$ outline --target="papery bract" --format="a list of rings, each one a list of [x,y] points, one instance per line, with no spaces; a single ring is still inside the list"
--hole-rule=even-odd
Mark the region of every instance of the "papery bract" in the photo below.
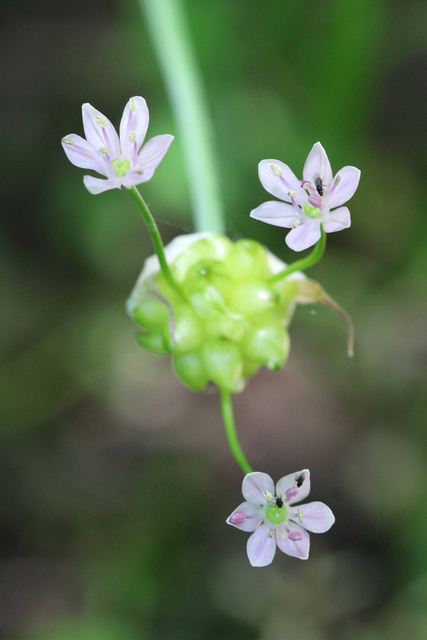
[[[247,551],[250,563],[257,567],[266,566],[272,562],[277,547],[286,554],[301,559],[307,559],[309,555],[310,538],[308,532],[321,533],[328,531],[335,521],[332,511],[322,501],[293,506],[306,498],[310,492],[310,471],[305,469],[281,478],[275,486],[270,476],[260,472],[253,472],[246,475],[243,481],[242,492],[246,501],[239,505],[227,519],[227,523],[252,534],[247,543]]]
[[[93,170],[107,178],[106,180],[84,175],[84,184],[93,195],[123,186],[128,188],[150,180],[173,140],[173,136],[167,134],[155,136],[143,145],[149,122],[149,114],[146,102],[141,96],[134,96],[128,101],[121,119],[119,137],[111,122],[100,112],[88,103],[82,105],[83,126],[86,139],[76,134],[69,134],[62,139],[62,145],[69,160],[76,166]]]
[[[318,141],[309,153],[303,169],[303,181],[299,180],[287,165],[278,160],[270,159],[262,160],[259,164],[259,177],[262,184],[267,191],[284,202],[268,201],[251,211],[250,216],[256,219],[273,225],[292,229],[286,237],[286,243],[292,250],[299,251],[306,249],[315,244],[321,238],[321,224],[326,233],[338,231],[351,226],[350,213],[347,207],[341,206],[351,198],[356,191],[360,178],[360,172],[356,167],[348,166],[341,169],[333,178],[330,162],[322,145]]]

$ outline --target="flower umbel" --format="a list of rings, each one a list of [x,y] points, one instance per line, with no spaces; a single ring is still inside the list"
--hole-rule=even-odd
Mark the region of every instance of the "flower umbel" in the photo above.
[[[323,146],[318,141],[309,153],[303,169],[303,181],[299,180],[288,166],[280,161],[271,159],[262,160],[259,164],[259,178],[264,188],[270,193],[284,202],[268,201],[251,211],[250,216],[256,219],[273,225],[292,229],[286,238],[287,246],[296,251],[301,251],[315,244],[321,238],[321,224],[326,234],[348,228],[351,224],[349,208],[341,206],[355,194],[360,178],[360,170],[352,166],[343,167],[333,178],[331,166]]]
[[[310,491],[310,473],[307,469],[281,477],[275,488],[272,478],[265,473],[255,472],[247,474],[243,480],[242,491],[245,500],[229,517],[226,522],[246,532],[253,532],[247,543],[247,553],[252,566],[268,566],[272,561],[276,551],[276,544],[285,554],[302,559],[308,559],[310,542],[309,531],[315,533],[323,533],[329,530],[336,520],[332,512],[323,502],[313,502],[296,506],[292,506],[307,497]]]
[[[173,140],[173,136],[168,134],[155,136],[143,146],[149,122],[149,114],[146,102],[141,96],[134,96],[128,101],[121,119],[119,137],[111,122],[101,113],[88,103],[82,105],[83,126],[86,139],[76,134],[69,134],[62,139],[62,145],[68,158],[75,166],[96,171],[107,178],[106,180],[84,175],[83,181],[86,187],[93,195],[123,186],[128,188],[150,180]]]

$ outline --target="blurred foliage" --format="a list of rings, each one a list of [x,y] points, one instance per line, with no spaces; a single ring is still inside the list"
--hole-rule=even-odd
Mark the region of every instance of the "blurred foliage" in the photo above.
[[[1,165],[0,289],[2,293],[0,397],[1,432],[0,563],[0,637],[20,640],[247,639],[278,640],[283,638],[365,640],[424,639],[426,635],[427,519],[423,506],[427,493],[427,457],[425,376],[427,357],[427,223],[422,200],[426,181],[427,11],[425,2],[393,0],[184,1],[213,117],[229,237],[254,237],[286,261],[293,259],[280,230],[249,219],[248,212],[267,198],[255,170],[262,157],[278,157],[300,174],[308,150],[320,138],[335,170],[349,163],[362,169],[361,185],[351,203],[352,229],[329,237],[325,259],[309,273],[352,315],[356,328],[356,353],[352,362],[345,356],[345,327],[326,309],[299,308],[291,328],[292,349],[288,365],[281,373],[262,372],[236,401],[237,420],[243,446],[254,466],[277,477],[306,465],[313,473],[313,497],[331,505],[338,520],[328,536],[313,537],[311,558],[306,564],[281,556],[266,570],[252,570],[245,555],[245,537],[223,523],[240,498],[240,476],[224,442],[216,396],[191,394],[174,379],[167,360],[144,354],[134,343],[134,328],[124,312],[124,302],[152,246],[129,196],[119,191],[92,197],[81,184],[83,172],[68,164],[58,142],[63,135],[82,132],[80,105],[88,100],[118,124],[126,99],[140,93],[148,100],[151,116],[149,135],[177,131],[138,3],[117,0],[2,2]],[[165,242],[192,225],[180,141],[176,139],[152,181],[142,191],[160,222]]]

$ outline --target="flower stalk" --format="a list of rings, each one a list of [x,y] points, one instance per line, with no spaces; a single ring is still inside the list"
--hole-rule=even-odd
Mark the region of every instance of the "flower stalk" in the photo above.
[[[190,31],[185,14],[185,8],[181,0],[139,0],[159,61],[178,127],[183,147],[192,202],[195,227],[197,231],[208,231],[223,233],[225,228],[222,199],[220,189],[218,163],[215,156],[213,144],[214,139],[212,122],[206,101],[202,78],[193,48]]]
[[[245,474],[251,473],[252,470],[244,454],[239,442],[236,429],[230,393],[220,388],[220,396],[222,413],[224,425],[228,443],[231,451],[237,463]]]
[[[308,268],[319,262],[323,255],[326,245],[326,234],[322,226],[321,229],[321,235],[320,239],[315,246],[312,252],[307,256],[290,264],[283,270],[269,278],[268,282],[272,284],[296,271],[304,271]]]
[[[174,278],[165,257],[164,248],[162,240],[156,223],[147,205],[136,187],[132,186],[128,190],[130,194],[136,203],[146,224],[156,253],[159,260],[160,266],[163,274],[168,283],[177,294],[184,299],[186,298],[181,288]]]

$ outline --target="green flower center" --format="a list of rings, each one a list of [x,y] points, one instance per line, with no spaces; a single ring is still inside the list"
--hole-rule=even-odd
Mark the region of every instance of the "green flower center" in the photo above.
[[[278,504],[274,504],[267,507],[265,511],[265,517],[271,522],[275,524],[279,524],[283,523],[286,519],[286,508],[283,504],[282,508],[276,505]]]
[[[304,205],[304,212],[307,218],[320,218],[322,214],[321,213],[320,209],[313,206],[308,203]]]
[[[116,158],[112,160],[112,164],[117,177],[123,177],[131,167],[131,165],[130,161],[126,159]]]

